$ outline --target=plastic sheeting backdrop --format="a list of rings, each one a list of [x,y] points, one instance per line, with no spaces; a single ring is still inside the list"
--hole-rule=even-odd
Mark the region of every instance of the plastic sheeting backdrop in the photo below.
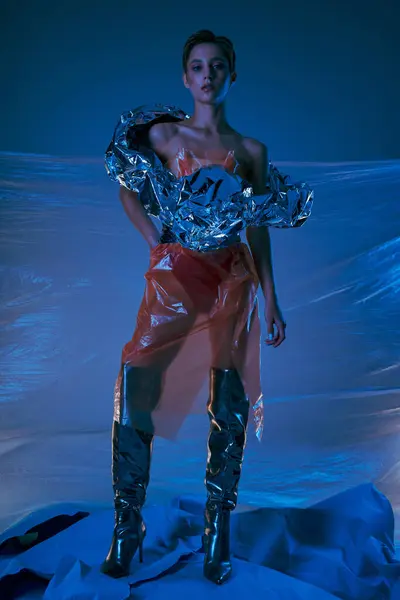
[[[0,429],[0,531],[36,508],[59,502],[78,502],[80,506],[111,506],[110,457],[110,435],[113,388],[123,344],[131,337],[144,286],[143,275],[149,263],[147,248],[125,216],[117,198],[115,185],[108,181],[101,162],[38,156],[1,154],[1,319],[2,323]],[[293,176],[309,182],[315,191],[314,211],[308,223],[298,230],[271,230],[278,296],[287,322],[287,341],[278,349],[262,348],[262,374],[265,405],[265,431],[261,445],[250,433],[240,491],[240,505],[304,508],[362,483],[371,482],[389,499],[396,514],[395,543],[400,546],[400,436],[400,316],[399,305],[400,277],[400,161],[373,163],[341,164],[277,164]],[[182,493],[202,497],[208,423],[205,413],[206,389],[199,398],[195,413],[187,419],[176,444],[160,439],[156,440],[148,504],[159,506]]]

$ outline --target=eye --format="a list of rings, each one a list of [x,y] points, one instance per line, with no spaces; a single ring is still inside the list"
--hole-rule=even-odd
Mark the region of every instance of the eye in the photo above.
[[[194,65],[192,68],[193,71],[199,71],[201,68],[201,66],[199,65]]]
[[[218,70],[223,69],[225,65],[222,63],[214,63],[213,68]]]

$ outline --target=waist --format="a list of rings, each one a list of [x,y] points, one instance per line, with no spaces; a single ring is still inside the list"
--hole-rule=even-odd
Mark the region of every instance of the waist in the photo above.
[[[210,251],[214,251],[220,248],[224,248],[241,242],[240,233],[235,233],[224,240],[220,243],[216,243],[208,248],[201,250],[204,252]],[[183,246],[182,242],[173,232],[170,228],[164,225],[162,228],[161,235],[159,243],[163,244],[170,243],[179,243]]]

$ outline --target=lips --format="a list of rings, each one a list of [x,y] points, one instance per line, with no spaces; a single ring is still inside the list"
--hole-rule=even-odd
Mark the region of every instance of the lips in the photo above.
[[[210,91],[214,90],[214,86],[211,84],[207,84],[201,87],[203,88],[200,88],[204,91]]]

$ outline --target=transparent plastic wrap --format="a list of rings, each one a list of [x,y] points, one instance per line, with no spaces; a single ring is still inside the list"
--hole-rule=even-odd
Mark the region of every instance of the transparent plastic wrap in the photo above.
[[[90,599],[106,591],[112,597],[127,597],[134,584],[136,593],[156,597],[160,585],[188,596],[201,582],[183,559],[202,547],[193,524],[202,523],[208,419],[206,413],[207,390],[201,391],[174,444],[158,437],[154,448],[147,512],[152,529],[143,569],[137,564],[129,581],[106,579],[97,568],[107,552],[113,518],[110,483],[110,428],[113,381],[120,365],[120,350],[132,330],[143,295],[143,273],[150,269],[145,244],[129,223],[116,200],[110,202],[110,185],[105,179],[103,160],[10,153],[1,155],[2,209],[0,245],[3,254],[1,315],[2,321],[0,429],[1,441],[0,531],[3,548],[3,586],[26,586],[26,569],[52,579],[45,596],[71,597],[71,590]],[[306,162],[284,166],[314,187],[318,200],[307,226],[293,231],[271,229],[278,292],[287,325],[287,341],[276,351],[259,343],[257,328],[253,326],[246,353],[248,369],[257,364],[255,350],[261,350],[265,414],[264,436],[261,445],[249,436],[240,491],[240,503],[245,510],[236,511],[231,541],[238,564],[235,592],[259,594],[261,588],[300,598],[397,598],[399,591],[400,511],[400,317],[399,306],[400,280],[400,159],[382,162],[321,164]],[[151,268],[155,294],[162,294],[163,273],[175,251],[183,257],[194,253],[176,244],[158,247],[152,252]],[[240,285],[248,278],[239,260],[231,263]],[[192,336],[194,359],[204,360]],[[183,387],[174,400],[187,401]],[[256,395],[255,371],[248,371]],[[200,337],[208,338],[208,330],[197,330]],[[79,518],[80,522],[65,529],[66,524]],[[201,258],[209,261],[214,253],[206,253]],[[51,537],[42,540],[50,526]]]
[[[146,285],[138,313],[136,326],[132,339],[123,347],[120,371],[115,388],[114,405],[114,420],[123,423],[124,414],[129,414],[129,420],[135,423],[136,428],[169,439],[175,439],[185,419],[192,411],[197,396],[207,381],[211,366],[222,369],[235,368],[239,372],[253,413],[256,437],[261,440],[263,428],[263,406],[260,378],[260,327],[257,298],[258,279],[248,247],[244,244],[237,244],[211,252],[200,252],[189,250],[176,242],[157,245],[151,252],[150,265],[145,275]],[[129,380],[132,376],[137,383],[130,389]]]

